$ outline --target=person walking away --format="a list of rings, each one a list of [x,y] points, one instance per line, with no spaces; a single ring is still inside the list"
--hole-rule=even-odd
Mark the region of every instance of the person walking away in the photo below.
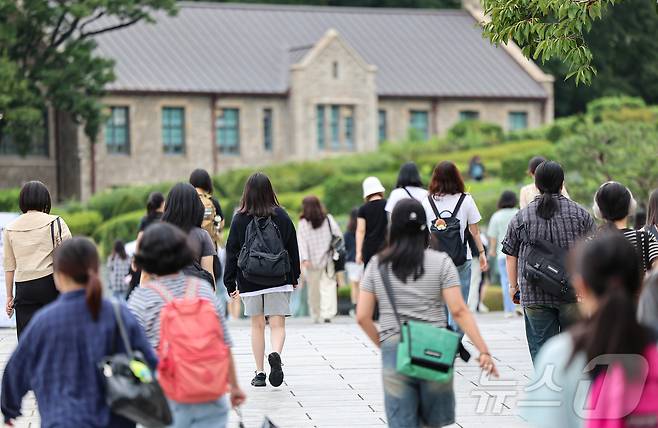
[[[53,276],[53,251],[64,241],[72,237],[67,225],[61,217],[50,215],[51,205],[51,196],[46,186],[38,181],[30,181],[23,186],[19,195],[19,205],[22,215],[5,227],[3,240],[4,244],[4,266],[7,301],[6,312],[9,318],[16,312],[17,335],[20,341],[23,332],[36,312],[56,299],[58,295]],[[14,295],[14,281],[17,289]]]
[[[165,205],[165,210],[162,217],[162,221],[175,225],[188,234],[195,256],[193,264],[185,268],[185,272],[189,275],[194,275],[215,285],[214,266],[214,259],[216,255],[215,246],[208,232],[201,228],[204,216],[205,209],[196,191],[192,185],[185,183],[177,183],[169,192]],[[201,270],[208,272],[205,275]]]
[[[256,368],[255,376],[252,381],[252,386],[261,387],[266,386],[266,377],[264,369],[266,315],[271,329],[271,340],[272,352],[267,356],[270,367],[269,383],[276,388],[282,384],[284,376],[281,357],[285,340],[285,317],[291,315],[290,300],[293,289],[297,286],[300,275],[299,251],[294,224],[284,209],[280,207],[269,178],[264,173],[256,173],[249,177],[245,185],[240,206],[232,221],[227,242],[227,260],[224,278],[224,282],[230,296],[234,299],[242,298],[245,309],[245,315],[251,318],[251,342]]]
[[[171,224],[161,223],[150,227],[145,231],[139,253],[135,257],[135,261],[145,273],[145,281],[133,293],[128,302],[128,307],[144,330],[151,345],[158,350],[159,359],[158,376],[164,391],[170,401],[174,428],[193,427],[227,427],[229,407],[224,393],[228,387],[232,406],[239,406],[246,398],[238,384],[233,356],[230,348],[231,340],[224,316],[223,306],[213,291],[211,284],[195,277],[186,277],[181,270],[195,258],[185,233]]]
[[[390,194],[386,204],[385,209],[389,216],[389,218],[395,206],[400,200],[410,198],[420,201],[427,197],[427,191],[424,187],[417,166],[414,162],[407,162],[401,166],[398,175],[396,187]]]
[[[479,182],[483,180],[485,176],[485,167],[479,155],[476,155],[470,160],[468,173],[471,178],[475,181]]]
[[[500,278],[502,293],[504,314],[506,318],[514,317],[516,312],[516,308],[509,293],[509,281],[506,266],[506,257],[503,251],[503,242],[506,235],[509,224],[514,216],[518,213],[517,204],[517,198],[515,193],[511,191],[504,191],[501,195],[497,205],[497,210],[492,216],[489,223],[487,231],[490,243],[489,247],[491,257],[495,259]]]
[[[356,264],[356,236],[358,213],[358,208],[354,208],[351,212],[346,231],[343,236],[346,250],[346,262],[345,267],[346,273],[346,277],[350,287],[350,295],[352,307],[349,315],[356,316],[356,305],[358,301],[359,285],[363,272],[363,265]]]
[[[370,259],[385,245],[388,223],[388,218],[385,209],[387,202],[384,198],[385,189],[378,178],[374,177],[368,177],[363,182],[362,186],[365,203],[359,208],[358,212],[356,236],[356,263],[362,265],[367,265]]]
[[[535,175],[537,167],[547,160],[544,157],[536,156],[531,158],[528,165],[528,174],[532,179],[533,182],[521,188],[519,200],[521,209],[525,208],[528,204],[539,196],[540,192],[535,183]],[[562,195],[570,199],[570,197],[564,185],[561,191]]]
[[[297,238],[302,269],[308,288],[308,303],[311,317],[314,323],[324,322],[328,324],[337,312],[337,290],[336,273],[334,269],[333,251],[331,246],[335,236],[341,236],[339,227],[332,215],[328,214],[319,199],[315,196],[306,196],[302,202],[302,213],[298,227]]]
[[[112,252],[108,258],[107,263],[107,267],[109,275],[109,281],[108,288],[114,297],[120,300],[126,300],[129,284],[127,278],[129,274],[131,266],[131,261],[127,256],[124,244],[121,240],[116,240],[114,243]]]
[[[512,218],[503,241],[502,250],[506,258],[510,297],[520,291],[520,302],[524,311],[527,341],[531,357],[534,361],[540,348],[552,337],[562,332],[578,320],[579,314],[576,299],[570,286],[567,293],[556,295],[555,289],[540,279],[559,275],[566,283],[566,252],[572,248],[576,242],[595,232],[595,222],[591,215],[582,207],[561,194],[564,178],[564,171],[558,163],[547,160],[536,169],[535,182],[542,196],[533,200],[526,208],[522,209]],[[552,271],[534,274],[534,267],[528,266],[538,258],[549,259],[552,263],[540,265],[549,267]]]
[[[213,195],[213,185],[212,180],[208,172],[203,169],[196,169],[191,174],[189,180],[190,184],[194,186],[204,207],[204,218],[200,227],[207,231],[211,238],[215,247],[216,254],[213,258],[213,272],[217,283],[222,277],[222,269],[220,260],[218,255],[221,249],[222,237],[222,230],[224,226],[224,215],[220,203]]]
[[[77,237],[66,241],[54,252],[54,281],[61,294],[54,302],[36,314],[25,331],[5,368],[2,380],[1,407],[5,423],[12,424],[21,414],[22,399],[31,389],[35,394],[42,427],[135,427],[135,423],[113,413],[107,405],[98,365],[106,356],[125,351],[123,342],[116,339],[117,325],[112,302],[102,298],[102,286],[98,275],[99,257],[94,244],[89,239]],[[155,370],[157,359],[143,331],[133,316],[124,305],[120,305],[120,314],[132,349],[141,353],[150,369]]]
[[[478,255],[480,270],[485,273],[488,269],[488,263],[484,246],[481,240],[478,224],[482,218],[473,197],[465,192],[465,186],[461,174],[454,163],[444,160],[435,167],[429,188],[429,196],[422,201],[428,223],[428,227],[433,234],[439,234],[448,229],[448,221],[458,220],[459,234],[454,236],[453,240],[459,239],[459,242],[442,242],[435,240],[436,236],[431,240],[433,248],[445,251],[448,243],[459,252],[451,255],[456,266],[460,280],[462,296],[465,301],[468,299],[471,282],[471,262],[472,256],[466,243],[468,238],[467,233],[473,238]],[[449,315],[449,325],[454,328],[458,327],[453,319]]]
[[[415,321],[445,328],[447,324],[446,305],[456,321],[466,333],[480,353],[478,362],[486,373],[497,375],[497,370],[489,350],[480,334],[474,318],[467,307],[460,291],[460,281],[456,268],[447,254],[428,249],[429,237],[425,211],[420,202],[407,198],[397,204],[392,214],[388,244],[368,265],[362,281],[357,310],[357,322],[377,348],[381,348],[385,407],[388,425],[393,428],[414,428],[424,426],[438,427],[453,424],[455,420],[455,398],[452,377],[445,384],[409,377],[397,371],[397,348],[400,341],[400,322]],[[372,317],[377,302],[380,309],[380,329],[375,326]],[[386,270],[390,280],[390,298],[387,293],[380,268]]]
[[[147,213],[140,221],[135,246],[135,254],[139,249],[139,245],[144,231],[149,225],[159,221],[164,211],[164,207],[165,199],[163,194],[159,192],[151,192],[147,200],[146,207]],[[133,262],[131,265],[131,280],[127,296],[139,285],[141,278],[141,272]]]
[[[622,233],[627,240],[635,247],[644,272],[646,272],[658,266],[658,242],[653,235],[643,229],[635,230],[628,227],[628,217],[634,214],[637,204],[630,190],[620,183],[611,181],[603,184],[597,191],[594,197],[593,210],[595,216],[605,222],[603,229],[617,230]]]
[[[606,232],[582,244],[576,252],[572,282],[582,300],[581,307],[585,318],[566,332],[550,339],[541,349],[536,359],[535,375],[527,388],[526,402],[561,402],[561,406],[533,406],[523,408],[523,417],[536,427],[588,428],[645,426],[639,421],[654,420],[658,409],[658,349],[655,335],[649,328],[639,323],[636,317],[636,298],[642,287],[642,268],[633,246],[618,233]],[[551,377],[551,382],[545,382],[547,372]]]
[[[647,213],[646,225],[643,229],[653,235],[656,240],[658,240],[658,188],[651,193],[648,204]]]

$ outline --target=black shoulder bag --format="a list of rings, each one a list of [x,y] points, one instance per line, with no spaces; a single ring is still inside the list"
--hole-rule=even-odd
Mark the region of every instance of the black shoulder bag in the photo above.
[[[142,426],[155,428],[166,427],[172,423],[172,417],[167,400],[160,386],[145,363],[143,357],[137,352],[133,352],[124,326],[118,301],[112,301],[118,331],[125,348],[125,352],[117,353],[116,336],[113,340],[113,349],[112,354],[104,358],[98,365],[105,389],[105,401],[113,413],[124,417]]]
[[[334,234],[329,217],[326,218],[327,222],[331,235],[331,239],[328,254],[331,259],[334,265],[334,274],[345,270],[346,256],[346,250],[344,240],[342,236]]]

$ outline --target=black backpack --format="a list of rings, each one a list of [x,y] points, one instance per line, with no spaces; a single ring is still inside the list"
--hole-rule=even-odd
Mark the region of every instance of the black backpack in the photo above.
[[[430,205],[436,216],[430,228],[431,237],[430,244],[431,248],[435,250],[444,252],[449,255],[456,266],[460,266],[467,262],[467,235],[465,232],[463,240],[461,234],[461,225],[460,220],[456,217],[467,194],[462,193],[453,211],[446,210],[439,212],[432,195],[427,195]],[[440,216],[445,213],[449,213],[450,217],[444,218]]]
[[[552,229],[549,222],[548,226],[550,235],[550,240],[542,239],[529,240],[529,245],[530,249],[527,256],[523,274],[528,283],[538,287],[548,294],[555,296],[568,303],[577,301],[576,295],[574,290],[570,283],[569,275],[566,268],[567,264],[568,250],[553,243]]]
[[[279,285],[285,282],[291,270],[291,264],[288,252],[284,246],[279,229],[271,217],[254,217],[247,227],[245,241],[238,258],[238,266],[244,278],[252,283],[265,286]]]

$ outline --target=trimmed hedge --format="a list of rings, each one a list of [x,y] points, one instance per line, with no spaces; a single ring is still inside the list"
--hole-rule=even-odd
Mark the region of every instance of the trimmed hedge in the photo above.
[[[9,189],[4,189],[0,191],[0,212],[20,212],[19,205],[19,200],[20,188],[11,188]]]
[[[103,222],[101,214],[95,211],[80,211],[72,213],[66,213],[60,214],[68,226],[73,236],[88,236],[90,237],[94,235]]]
[[[482,147],[500,144],[504,138],[504,133],[502,128],[498,125],[491,123],[474,120],[464,120],[459,122],[449,129],[447,136],[448,143],[455,149],[467,149],[477,147]]]
[[[94,240],[98,243],[102,254],[106,255],[110,253],[114,240],[119,239],[128,242],[132,241],[137,238],[140,220],[144,214],[143,210],[122,214],[104,223],[97,229],[93,235]]]
[[[91,197],[86,206],[91,210],[99,212],[105,221],[122,214],[139,210],[144,210],[148,197],[151,192],[159,191],[166,195],[167,191],[172,187],[171,183],[160,183],[160,184],[145,186],[138,186],[124,187],[106,190]]]

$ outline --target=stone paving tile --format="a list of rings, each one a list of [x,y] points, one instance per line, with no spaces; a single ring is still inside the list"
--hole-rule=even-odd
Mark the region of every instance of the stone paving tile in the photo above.
[[[254,365],[250,347],[250,330],[248,320],[231,321],[230,327],[235,344],[233,348],[242,387],[247,392],[248,400],[242,411],[246,428],[257,428],[267,415],[280,428],[386,427],[381,375],[379,350],[371,344],[351,318],[339,318],[333,324],[314,325],[307,319],[289,319],[287,342],[283,357],[286,380],[280,388],[266,387],[257,389],[250,386]],[[493,399],[502,391],[509,391],[511,395],[521,391],[532,371],[521,319],[504,319],[501,314],[478,315],[478,323],[498,363],[502,380],[511,382],[511,386],[495,384],[480,386],[480,371],[474,363],[457,362],[455,372],[455,388],[457,404],[457,423],[448,428],[519,428],[528,426],[518,415],[514,405],[517,398],[509,396],[502,406]],[[30,395],[24,401],[24,415],[17,423],[18,427],[39,427],[39,418],[34,397]],[[4,366],[16,343],[15,330],[0,330],[0,368]],[[231,411],[229,427],[237,427],[237,415]],[[482,404],[487,404],[484,412],[478,411]],[[465,347],[473,349],[468,341]]]

